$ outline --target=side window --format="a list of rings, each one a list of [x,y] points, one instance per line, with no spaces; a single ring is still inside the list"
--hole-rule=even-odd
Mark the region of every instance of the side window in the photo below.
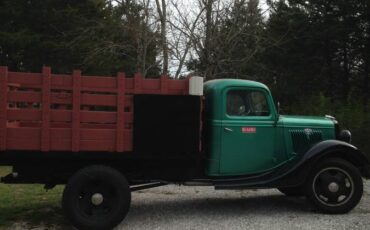
[[[262,91],[252,90],[230,90],[227,94],[227,104],[226,106],[227,110],[227,114],[233,116],[269,116],[270,114],[267,99],[265,95]]]

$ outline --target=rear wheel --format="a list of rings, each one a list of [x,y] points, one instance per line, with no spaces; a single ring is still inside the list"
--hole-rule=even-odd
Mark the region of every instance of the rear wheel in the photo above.
[[[62,204],[65,214],[74,226],[80,229],[90,229],[92,230],[111,229],[120,223],[124,218],[128,212],[131,201],[131,194],[129,186],[124,176],[119,172],[112,168],[104,166],[90,166],[77,172],[69,181],[64,190]]]
[[[314,205],[320,211],[333,214],[346,213],[353,209],[360,201],[363,193],[363,184],[361,175],[358,169],[349,162],[341,159],[332,158],[334,159],[327,159],[320,162],[318,164],[312,171],[307,181],[306,186],[307,197]]]

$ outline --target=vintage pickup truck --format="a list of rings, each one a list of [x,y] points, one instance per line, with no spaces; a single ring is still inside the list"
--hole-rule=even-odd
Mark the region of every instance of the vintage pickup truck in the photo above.
[[[73,71],[72,75],[52,74],[50,68],[44,67],[42,73],[24,73],[10,72],[7,67],[0,67],[0,165],[12,166],[13,172],[1,179],[1,183],[39,183],[50,189],[59,184],[66,184],[62,200],[62,205],[66,215],[73,225],[80,229],[111,229],[122,221],[130,209],[131,192],[172,183],[184,185],[206,185],[221,189],[275,188],[287,195],[305,195],[318,210],[325,213],[345,213],[353,209],[359,202],[363,193],[362,177],[369,178],[369,159],[351,144],[351,132],[341,129],[335,118],[330,116],[319,117],[288,116],[279,114],[269,90],[265,85],[254,81],[226,79],[208,81],[203,85],[202,78],[196,77],[180,80],[173,80],[163,76],[157,79],[144,79],[138,74],[130,78],[121,73],[114,77],[81,76],[81,71]]]

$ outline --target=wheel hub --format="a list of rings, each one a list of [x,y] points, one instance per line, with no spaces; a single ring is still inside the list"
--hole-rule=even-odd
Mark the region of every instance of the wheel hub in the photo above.
[[[339,185],[335,182],[331,182],[328,186],[328,190],[333,193],[339,192],[338,191],[339,189]]]
[[[102,204],[104,199],[103,195],[99,193],[96,193],[91,196],[91,200],[92,204],[95,204],[93,205],[98,206]]]

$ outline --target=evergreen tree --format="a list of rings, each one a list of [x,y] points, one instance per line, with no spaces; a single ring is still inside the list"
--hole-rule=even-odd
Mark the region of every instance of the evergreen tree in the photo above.
[[[88,74],[115,74],[119,71],[125,71],[131,74],[138,70],[138,44],[136,34],[132,33],[134,26],[132,21],[136,20],[135,24],[141,24],[140,5],[132,2],[128,7],[129,13],[115,6],[104,0],[67,0],[63,1],[45,0],[0,0],[0,65],[7,65],[11,70],[39,72],[43,65],[51,66],[53,71],[57,73],[67,73],[77,68]],[[156,50],[155,43],[148,46],[147,62],[152,65],[154,74],[159,71],[155,63]]]

